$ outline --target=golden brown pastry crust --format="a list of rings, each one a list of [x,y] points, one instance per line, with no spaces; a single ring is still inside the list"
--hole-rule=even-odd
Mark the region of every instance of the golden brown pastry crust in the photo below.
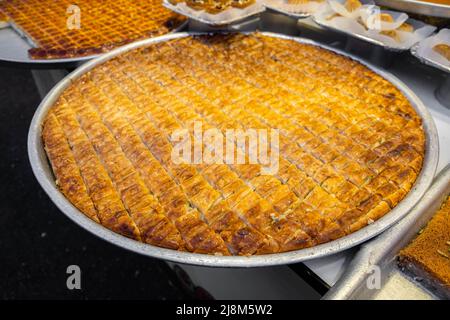
[[[43,140],[61,190],[67,188],[60,176],[64,175],[54,158],[70,159],[74,172],[84,180],[83,198],[93,203],[100,223],[109,228],[116,226],[115,220],[108,226],[99,210],[123,204],[119,212],[127,214],[127,223],[136,228],[141,241],[176,249],[215,254],[249,255],[288,251],[312,246],[336,239],[359,229],[384,215],[408,193],[421,170],[424,155],[425,137],[420,118],[403,94],[389,82],[357,62],[326,50],[297,42],[264,36],[258,33],[250,35],[219,35],[182,38],[126,53],[95,68],[69,86],[50,111],[44,124]],[[228,128],[280,129],[279,170],[275,175],[261,175],[261,165],[253,164],[176,164],[171,161],[172,142],[169,136],[177,129],[186,129],[192,134],[193,121],[201,121],[203,129],[216,128],[223,132]],[[66,151],[62,154],[45,132],[59,130],[59,135],[66,140]],[[69,200],[75,204],[79,202],[65,192]]]
[[[405,248],[401,251],[399,256],[401,265],[411,271],[421,273],[417,275],[423,277],[424,275],[438,281],[426,281],[448,298],[450,297],[450,204],[450,196],[444,202],[441,207],[420,234]]]
[[[5,0],[0,2],[0,11],[6,13],[13,21],[37,46],[29,51],[31,58],[36,59],[51,59],[80,57],[102,53],[134,41],[167,33],[178,27],[184,22],[184,18],[163,7],[160,0],[135,1],[131,0],[118,0],[111,2],[100,0],[79,0],[75,2],[68,0],[55,1],[51,0]],[[70,15],[66,10],[75,3],[80,9],[80,29],[69,29],[66,24]]]

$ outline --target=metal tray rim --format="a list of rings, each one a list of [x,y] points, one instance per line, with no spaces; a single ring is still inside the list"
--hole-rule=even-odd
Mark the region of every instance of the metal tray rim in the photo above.
[[[65,78],[48,93],[36,111],[30,126],[28,137],[28,151],[32,169],[38,181],[49,196],[62,212],[75,222],[92,233],[116,245],[141,254],[180,263],[218,267],[253,267],[290,264],[326,256],[350,248],[367,240],[384,231],[406,215],[411,208],[419,201],[432,182],[437,166],[439,150],[437,132],[434,122],[425,106],[415,94],[397,78],[368,64],[360,59],[336,49],[305,39],[267,32],[262,32],[264,35],[283,38],[322,47],[360,62],[391,82],[405,94],[422,118],[426,139],[426,150],[423,168],[410,192],[393,210],[375,222],[349,235],[333,241],[313,247],[289,252],[246,257],[238,256],[217,256],[176,251],[138,242],[115,233],[92,221],[74,207],[62,194],[48,175],[51,171],[42,145],[41,134],[41,124],[46,113],[66,87],[70,85],[72,81],[98,65],[118,55],[130,50],[155,43],[192,35],[209,34],[201,32],[185,32],[166,35],[133,43],[114,50],[102,56],[83,65]]]

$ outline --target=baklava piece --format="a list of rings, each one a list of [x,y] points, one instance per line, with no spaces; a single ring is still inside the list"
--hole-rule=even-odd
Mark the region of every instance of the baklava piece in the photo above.
[[[400,252],[399,259],[400,266],[404,268],[407,272],[412,274],[419,280],[429,289],[444,298],[450,299],[450,197],[444,201],[441,207],[427,225],[413,241],[405,248]]]

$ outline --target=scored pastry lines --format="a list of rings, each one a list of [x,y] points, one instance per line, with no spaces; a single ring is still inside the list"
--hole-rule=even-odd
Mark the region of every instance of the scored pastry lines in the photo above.
[[[336,211],[337,207],[330,206],[328,207],[332,207],[330,209],[330,211]],[[185,67],[187,68],[183,68],[183,70],[191,70],[189,66]],[[261,124],[257,123],[252,125],[256,126],[261,126]],[[168,62],[166,61],[164,61],[166,66],[168,65]],[[322,193],[324,196],[324,192],[322,189]],[[230,114],[232,111],[233,110],[230,110]],[[173,57],[169,58],[172,59],[172,58]],[[338,210],[337,210],[338,212],[340,211]],[[168,87],[170,87],[169,85]],[[330,200],[331,202],[331,199]]]
[[[96,209],[98,218],[103,225],[112,230],[131,238],[141,240],[140,231],[131,218],[111,180],[86,134],[81,128],[74,111],[68,106],[67,102],[64,98],[60,98],[54,108],[54,112],[60,121],[73,155],[76,161],[90,197]]]
[[[43,136],[46,141],[45,149],[47,153],[54,171],[60,174],[56,183],[61,189],[65,196],[70,199],[74,206],[78,208],[86,215],[95,221],[98,221],[96,209],[90,198],[86,187],[82,178],[80,170],[72,153],[69,144],[57,118],[52,112],[46,117],[46,124],[43,130]]]
[[[221,80],[223,77],[222,75]],[[217,60],[216,58],[215,60]],[[213,69],[212,67],[211,69]]]
[[[351,114],[355,117],[358,117],[358,113],[350,108],[347,107],[349,106],[344,105],[344,108],[346,108],[346,112],[350,113]],[[368,117],[366,114],[365,117],[364,117],[360,115],[360,118],[364,120],[366,120]],[[317,77],[313,74],[310,74],[307,76],[312,77]],[[280,68],[284,68],[284,64],[280,64],[279,66]],[[258,58],[261,59],[262,59],[268,55],[264,55],[261,57]],[[304,70],[300,70],[301,74],[305,74],[302,72],[306,72]],[[290,70],[286,70],[286,72],[291,71],[289,72],[293,72],[293,70],[289,69]],[[343,87],[345,88],[342,88],[345,92],[346,88],[347,87]],[[324,81],[326,79],[320,79],[320,81]],[[300,65],[303,63],[301,62],[297,63]],[[239,59],[236,63],[240,63]],[[294,66],[297,70],[299,68],[295,66]],[[339,79],[336,79],[336,81],[339,81]],[[282,60],[281,58],[278,60]],[[293,93],[295,94],[295,90]],[[363,112],[361,113],[364,113],[364,109]],[[245,58],[245,57],[246,56],[242,57]]]
[[[313,57],[310,59],[304,59],[300,61],[297,61],[297,65],[303,65],[304,68],[305,63],[309,63],[310,64],[315,60],[320,59],[324,59],[320,57]],[[298,70],[299,72],[303,74],[306,72],[304,69],[300,69],[294,64],[287,63],[283,63],[280,67],[284,67],[284,64],[288,65],[293,68]],[[334,80],[339,82],[340,79],[334,74],[330,72],[327,72],[327,76],[334,77]],[[299,51],[299,55],[304,53],[302,52],[312,48],[308,48],[308,46],[305,46],[303,50]],[[266,58],[273,52],[267,52],[267,54],[259,58]],[[283,55],[281,51],[280,53],[280,57],[277,57],[276,61],[281,60],[283,59],[279,58],[282,56],[286,56],[287,55]],[[278,52],[277,50],[282,50],[281,49],[277,47],[272,49],[274,52]],[[310,77],[316,78],[315,74],[308,73]],[[313,66],[315,67],[311,69],[316,69],[319,67],[317,66]],[[325,81],[325,79],[320,79],[320,81]],[[353,114],[356,116],[359,114],[355,113]],[[279,45],[283,45],[287,45],[283,42],[284,43]],[[354,84],[357,85],[361,85],[358,83]],[[263,52],[264,49],[259,50]],[[326,66],[330,66],[329,64]],[[337,71],[334,73],[338,73]],[[292,56],[291,59],[293,59]],[[404,97],[403,100],[405,100]],[[331,53],[326,53],[329,54]]]
[[[384,210],[385,211],[389,209],[390,208],[385,207],[381,212]],[[378,211],[380,208],[377,208]],[[213,68],[212,68],[213,70],[215,69]],[[363,200],[362,198],[361,201]],[[367,202],[366,201],[366,203],[367,203]],[[369,203],[370,203],[370,202],[369,201]]]
[[[89,97],[95,96],[99,101],[90,101],[97,107],[98,112],[102,115],[104,122],[114,135],[125,154],[124,157],[130,160],[135,169],[139,174],[144,175],[144,179],[147,180],[148,172],[145,172],[145,168],[135,168],[143,164],[138,162],[136,157],[134,156],[135,152],[147,152],[145,159],[151,157],[150,152],[125,119],[119,116],[120,112],[117,108],[110,109],[110,106],[115,106],[114,103],[108,103],[107,98],[94,86],[87,82],[87,89],[94,91]],[[209,247],[207,247],[208,251],[225,254],[229,253],[220,240],[212,238],[209,232],[203,226],[198,224],[198,213],[193,209],[178,217],[173,217],[171,224],[176,231],[175,225],[185,240],[189,250],[197,252],[204,252],[207,250],[202,250],[202,242],[208,242]],[[194,223],[194,226],[204,239],[195,239],[195,235],[191,234],[193,230],[189,228],[180,228],[180,221],[190,221]],[[124,100],[115,102],[124,103]],[[184,225],[190,226],[188,223]],[[214,247],[210,246],[214,243]]]
[[[177,96],[175,94],[171,97],[174,99],[170,101],[173,101],[177,99]],[[148,89],[149,92],[155,91],[155,89],[153,88]],[[199,116],[193,115],[193,118],[200,119],[200,120],[202,119],[197,117]],[[189,100],[190,102],[193,101],[192,95]],[[188,113],[189,111],[189,109],[187,109],[186,108],[185,113]],[[257,170],[255,171],[259,172],[261,171],[257,168],[256,168]],[[155,74],[150,72],[149,72],[148,74]],[[141,83],[144,81],[140,80],[140,84]],[[165,87],[171,87],[167,85],[166,85]],[[239,173],[240,176],[243,176],[241,175],[243,174]],[[154,98],[154,95],[151,96]],[[233,167],[232,165],[229,167]],[[294,201],[294,203],[298,203],[296,202]],[[239,168],[239,166],[236,167]],[[236,170],[236,168],[233,169]],[[142,64],[141,67],[142,69]],[[284,213],[286,212],[281,212]],[[168,107],[167,105],[166,107]]]
[[[247,190],[245,194],[237,193],[238,192],[233,193],[233,191],[230,195],[238,198],[239,199],[235,201],[232,202],[237,206],[245,204],[244,200],[248,201],[252,194],[253,194],[251,189],[247,188],[244,190]],[[284,238],[280,238],[277,234],[277,230],[273,235],[273,231],[271,231],[272,234],[274,238],[278,239],[278,241],[281,241],[282,245],[289,245],[289,242]],[[152,86],[150,90],[154,91],[159,90],[154,86],[158,86],[160,85],[156,82],[150,85]],[[289,238],[295,238],[295,237],[298,233],[302,232],[300,228],[294,234],[290,233]],[[259,196],[255,198],[255,200],[261,202],[259,203],[263,203],[265,200],[261,198]],[[149,84],[149,82],[146,82],[141,79],[140,79],[139,84],[141,87],[144,83]],[[152,110],[148,110],[149,113],[155,113],[154,109],[158,108],[154,106],[153,105]],[[170,104],[174,104],[174,102],[178,98],[174,97],[172,98],[174,99],[170,100]],[[273,222],[270,217],[269,222],[269,228],[273,228],[271,221],[272,222]],[[183,109],[185,110],[184,114],[188,114],[189,113],[189,109]],[[266,211],[271,209],[266,204],[265,206],[267,210]],[[117,83],[123,84],[124,83],[124,79]],[[154,94],[153,96],[152,94],[152,98],[157,100],[157,99]],[[271,230],[264,229],[265,233]],[[195,119],[197,117],[191,113]],[[164,121],[160,121],[164,126]],[[229,186],[224,186],[225,190]],[[258,167],[257,169],[258,173],[260,170]],[[228,196],[227,200],[230,201],[230,199]],[[163,107],[163,111],[165,111],[164,106]],[[239,201],[238,200],[242,202],[238,203],[237,202]],[[252,208],[248,208],[249,211]],[[257,227],[257,229],[261,229],[259,228]],[[236,169],[233,170],[236,171]],[[243,189],[238,189],[241,190]]]
[[[100,114],[83,97],[85,92],[82,93],[80,87],[85,88],[82,86],[78,87],[72,87],[72,99],[78,99],[80,104],[71,105],[77,113],[79,122],[81,127],[89,138],[103,166],[106,170],[113,184],[130,216],[140,230],[142,241],[152,244],[170,248],[177,249],[182,245],[180,236],[178,230],[174,227],[163,213],[159,204],[149,192],[142,180],[134,170],[128,159],[124,156],[118,143],[102,120]]]
[[[215,253],[222,242],[223,254],[228,254],[225,243],[232,254],[255,254],[291,250],[313,245],[343,236],[344,232],[353,232],[390,210],[388,203],[374,197],[366,199],[362,190],[367,187],[395,206],[411,186],[416,176],[413,168],[419,168],[420,152],[409,148],[421,148],[420,141],[405,148],[420,128],[415,123],[418,118],[404,97],[385,82],[390,99],[380,97],[372,72],[357,64],[354,73],[347,62],[343,64],[349,75],[338,73],[323,79],[327,87],[318,91],[315,85],[328,65],[348,61],[327,52],[321,57],[295,63],[295,58],[279,51],[298,49],[301,57],[316,53],[308,46],[294,43],[291,49],[285,40],[276,40],[258,35],[229,37],[217,36],[200,40],[189,38],[176,40],[127,53],[94,69],[73,84],[75,92],[81,91],[94,116],[88,110],[76,117],[93,125],[103,126],[107,133],[83,124],[87,133],[105,134],[107,142],[115,142],[121,152],[108,157],[109,147],[102,150],[99,139],[91,141],[100,157],[117,161],[117,168],[129,168],[116,159],[127,161],[133,171],[127,181],[153,199],[152,205],[183,237],[186,243],[180,250]],[[189,126],[199,120],[205,129],[217,128],[223,133],[228,128],[280,128],[281,134],[279,173],[269,178],[260,174],[261,165],[176,165],[170,160],[173,146],[170,135],[174,130],[186,128],[192,138],[195,131]],[[385,128],[395,139],[391,142],[380,141],[376,157],[385,157],[372,168],[379,174],[369,180],[350,171],[358,170],[376,156],[370,153],[364,154],[364,147],[373,146]],[[127,173],[114,175],[114,167],[109,164],[108,171],[119,185],[126,209],[137,202],[133,192],[128,199],[126,188],[118,180],[126,178]],[[366,78],[364,84],[371,83],[365,92],[361,86],[347,87],[340,78],[355,81]],[[258,68],[253,72],[248,67],[257,61],[269,64],[266,75]],[[315,76],[298,84],[287,77],[289,71],[293,78],[311,73]],[[360,94],[369,95],[370,105],[363,111]],[[343,89],[333,98],[334,89],[327,89],[333,81]],[[302,93],[324,104],[314,105],[301,98]],[[362,132],[372,127],[376,133],[365,139]],[[312,120],[306,111],[323,119],[323,124]],[[410,134],[402,134],[400,124],[412,129]],[[341,213],[331,211],[330,207],[342,204]],[[339,105],[338,98],[350,103],[347,109]],[[351,147],[330,149],[341,142]],[[67,91],[69,101],[76,99],[72,92]],[[394,96],[396,105],[385,106]],[[275,77],[279,66],[283,76]],[[347,119],[348,128],[338,122]],[[356,201],[355,193],[360,191],[361,199]],[[227,51],[231,56],[220,55],[221,50]],[[263,233],[250,229],[249,225],[255,226]],[[136,218],[142,217],[131,210],[130,214]],[[283,102],[276,101],[276,95],[283,97]],[[268,90],[270,81],[273,85],[273,92]],[[302,103],[305,110],[296,111]],[[391,177],[396,182],[386,184]],[[346,196],[341,203],[338,196]],[[360,179],[350,182],[349,177]],[[322,97],[329,97],[325,104]],[[265,43],[263,50],[258,47]]]
[[[269,245],[273,249],[273,244],[265,244],[266,241],[258,238],[265,237],[261,234],[256,234],[254,230],[248,228],[244,228],[243,224],[235,223],[239,229],[229,231],[227,232],[232,232],[232,236],[234,236],[234,238],[228,241],[235,251],[239,252],[244,249],[243,254],[250,254],[254,252],[246,252],[245,250],[267,250],[265,246]],[[192,202],[192,196],[190,197],[186,195],[188,200],[191,201],[191,205],[198,208],[202,212],[206,215],[208,215],[208,209],[213,208],[220,203],[213,203],[216,201],[213,201],[212,205],[205,208],[200,208],[197,204]],[[127,104],[127,108],[122,109],[127,111],[134,110],[139,113],[139,109],[128,102],[122,101],[123,105]],[[256,248],[246,248],[250,245],[244,242],[249,241],[244,238],[251,238],[252,242],[255,242]],[[180,180],[180,178],[177,178],[181,185],[183,185],[187,182],[191,181],[196,178],[194,177],[184,181]],[[171,164],[170,164],[168,159],[162,162],[168,168],[169,172]],[[231,210],[224,206],[225,213],[229,215]],[[116,89],[110,87],[105,92],[112,92]],[[241,240],[238,233],[237,237],[235,234],[240,232],[246,232],[241,236]],[[107,82],[98,81],[96,85],[100,85]],[[127,119],[129,116],[132,120],[134,116],[126,115]],[[129,98],[131,103],[132,99],[133,98]],[[213,189],[214,193],[216,191]],[[124,93],[124,97],[126,96]]]
[[[126,0],[117,0],[106,8],[102,0],[80,0],[75,3],[68,1],[41,0],[37,1],[13,0],[5,0],[0,2],[0,10],[4,12],[21,32],[27,35],[29,42],[33,42],[35,47],[29,50],[31,57],[48,59],[57,58],[67,58],[98,54],[133,41],[168,32],[172,29],[180,26],[184,18],[163,7],[159,0],[150,0],[141,2]],[[78,6],[79,14],[80,28],[72,29],[68,27],[69,12],[65,12],[72,5]]]
[[[288,61],[283,61],[282,67],[285,65],[297,71],[301,74],[307,73],[309,77],[318,78],[314,73],[308,73],[304,68],[300,70],[299,65],[310,63],[311,64],[310,60],[324,59],[320,57],[312,57],[309,59],[303,59],[296,64],[294,63],[291,56]],[[351,103],[341,105],[346,111],[351,113],[355,117],[360,117],[362,121],[367,121],[372,117],[366,113],[367,109],[363,109],[362,112],[366,117],[363,116],[351,109]],[[416,115],[414,116],[413,121],[407,121],[401,116],[394,115],[393,119],[398,119],[396,126],[404,126],[421,120]],[[400,101],[400,103],[408,105],[407,100],[401,94],[399,90],[391,86],[390,86],[389,90],[394,90],[394,93],[390,92],[389,95],[395,95],[395,99]],[[343,83],[341,79],[338,76],[339,73],[343,73],[341,69],[337,69],[333,72],[327,72],[327,76],[332,78],[339,83]],[[377,114],[381,114],[387,117],[390,115],[384,109],[377,108],[374,120],[380,123]],[[349,93],[348,96],[363,103],[360,97],[354,95],[353,93]],[[380,82],[382,81],[386,83],[388,82],[377,75],[375,78]],[[373,91],[379,86],[379,82],[378,85],[369,87],[369,91]],[[385,97],[387,94],[379,94],[377,90],[375,90],[376,94],[381,98]],[[342,97],[341,90],[334,92],[341,99]],[[360,79],[354,85],[362,87],[361,80]],[[423,144],[419,143],[417,144],[420,145],[419,152],[423,152]],[[345,86],[343,91],[347,91],[350,87]],[[320,66],[314,66],[313,69],[320,69]],[[338,99],[332,96],[328,96],[329,99]],[[324,82],[327,79],[317,79]],[[379,131],[385,130],[386,129],[381,127]],[[276,47],[274,51],[282,49]],[[328,86],[327,89],[332,89],[332,86]],[[367,90],[367,87],[363,87],[364,90]],[[414,143],[414,140],[407,141]],[[329,62],[326,66],[330,66]],[[386,126],[383,122],[382,126]],[[303,49],[302,52],[298,54],[303,54]],[[279,61],[283,60],[281,57]],[[323,69],[327,70],[324,66]],[[358,70],[358,67],[354,68]],[[348,72],[354,72],[352,70]],[[398,130],[394,131],[398,133]],[[401,132],[402,136],[403,132]]]
[[[139,80],[139,84],[142,85],[142,81],[143,83],[142,79],[140,82]],[[259,199],[258,197],[258,200],[262,201],[265,199]],[[153,86],[157,85],[157,83],[154,83]],[[149,112],[152,112],[152,110],[149,110]],[[154,98],[154,94],[152,97]],[[155,112],[153,109],[153,113]],[[155,107],[153,107],[154,110]],[[154,87],[153,90],[155,89]],[[250,195],[249,193],[248,195]],[[270,219],[269,221],[271,221]]]
[[[215,204],[218,199],[218,193],[212,188],[200,190],[202,191],[210,191],[209,197],[206,197],[208,193],[203,192],[198,194],[199,196],[193,194],[189,194],[189,192],[192,188],[192,183],[199,182],[201,181],[195,180],[198,176],[198,175],[190,178],[181,176],[181,177],[175,176],[181,186],[185,186],[186,201],[188,198],[191,205],[199,210],[200,213],[205,213],[209,208]],[[117,88],[109,87],[104,90],[105,94],[109,93],[110,94],[116,94]],[[128,110],[133,106],[130,106],[128,101],[121,100],[121,105],[128,105],[124,110]],[[96,83],[99,87],[100,86],[107,81],[102,81],[100,76]],[[195,196],[199,201],[193,201]],[[204,200],[210,198],[205,204]],[[204,183],[202,187],[207,187]],[[186,169],[191,169],[190,167],[186,167]],[[113,98],[117,100],[117,96]],[[165,162],[166,166],[169,164]],[[121,96],[125,98],[125,95]],[[111,81],[108,82],[111,83]],[[183,166],[180,167],[183,168]]]

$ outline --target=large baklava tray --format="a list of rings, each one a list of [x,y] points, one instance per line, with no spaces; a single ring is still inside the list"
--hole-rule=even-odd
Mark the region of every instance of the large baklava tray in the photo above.
[[[206,35],[179,37],[126,52],[100,64],[72,82],[63,92],[49,110],[42,125],[43,143],[59,189],[78,210],[105,227],[124,236],[152,245],[176,250],[219,255],[256,255],[283,252],[316,246],[351,234],[373,223],[388,213],[410,192],[423,167],[426,141],[422,120],[409,101],[397,87],[359,62],[314,45],[254,33],[250,34]],[[267,175],[258,163],[231,164],[173,162],[172,154],[175,144],[172,134],[177,130],[185,131],[192,138],[199,123],[204,130],[214,129],[222,136],[229,129],[266,129],[279,131],[278,170]]]
[[[67,0],[56,1],[50,0],[0,0],[0,21],[2,15],[7,17],[12,27],[25,37],[33,48],[29,50],[29,54],[32,59],[54,59],[73,58],[97,55],[131,42],[167,33],[177,29],[184,23],[185,18],[174,13],[163,7],[160,0],[148,0],[144,1],[122,0],[111,1],[95,0],[79,0],[75,2]]]

